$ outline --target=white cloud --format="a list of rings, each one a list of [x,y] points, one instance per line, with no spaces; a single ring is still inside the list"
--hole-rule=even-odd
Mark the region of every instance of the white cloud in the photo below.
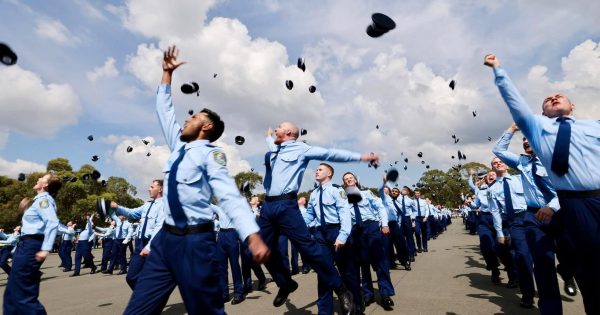
[[[82,110],[78,97],[71,86],[67,84],[44,83],[37,74],[15,65],[10,67],[0,67],[0,126],[29,135],[47,137],[54,135],[60,128],[77,123],[78,118]]]
[[[48,39],[62,45],[73,46],[78,44],[82,41],[73,35],[65,25],[64,25],[58,20],[46,18],[38,18],[36,22],[36,26],[35,30],[36,34],[42,38]]]
[[[23,173],[26,174],[34,172],[46,172],[46,166],[34,162],[18,159],[14,161],[9,161],[0,157],[0,175],[3,175],[14,178],[17,178],[19,173]]]
[[[94,82],[99,78],[113,78],[118,76],[119,72],[115,66],[115,59],[112,57],[108,57],[103,66],[99,67],[95,67],[93,71],[85,73],[89,81]]]
[[[75,0],[75,3],[81,10],[85,15],[94,19],[101,20],[106,20],[106,16],[98,9],[95,6],[88,2],[83,0]]]

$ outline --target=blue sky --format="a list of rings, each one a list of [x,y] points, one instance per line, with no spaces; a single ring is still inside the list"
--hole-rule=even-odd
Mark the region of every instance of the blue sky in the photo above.
[[[8,44],[19,54],[18,66],[0,68],[0,174],[16,177],[18,173],[43,169],[46,160],[65,156],[77,168],[98,154],[101,160],[93,164],[106,176],[125,176],[143,191],[149,180],[158,177],[168,154],[154,112],[154,92],[160,77],[160,50],[173,42],[181,46],[181,57],[189,62],[175,76],[175,104],[180,121],[190,109],[213,108],[224,117],[228,129],[219,143],[227,152],[231,174],[252,168],[263,173],[262,157],[266,148],[263,138],[266,129],[288,119],[309,130],[305,139],[311,144],[363,152],[382,152],[386,164],[409,156],[408,172],[401,171],[401,184],[414,184],[425,169],[417,158],[417,152],[423,152],[427,164],[446,171],[454,161],[449,158],[459,149],[466,153],[470,161],[490,161],[492,144],[486,137],[497,138],[511,121],[494,86],[491,71],[481,65],[484,53],[496,53],[535,110],[544,96],[560,89],[576,102],[578,118],[595,118],[600,92],[599,3],[575,0],[567,7],[559,1],[278,1],[158,1],[32,1],[0,0],[0,41]],[[364,31],[373,12],[386,13],[396,21],[398,28],[377,39],[369,38]],[[337,165],[337,174],[349,170],[357,172],[365,184],[373,186],[379,183],[380,173],[362,164]],[[180,94],[179,84],[193,80],[200,84],[200,97]],[[304,74],[294,66],[298,57],[306,58],[307,70]],[[235,135],[245,135],[247,144],[239,147],[232,142]],[[303,187],[311,187],[310,177],[316,164],[311,164]],[[286,79],[294,80],[295,88],[290,92],[283,86]],[[454,92],[446,86],[452,78],[458,82]],[[308,94],[307,87],[316,84],[318,93]],[[455,145],[449,135],[456,134],[462,140]],[[142,137],[152,141],[147,147],[141,143]],[[134,146],[133,154],[124,152],[128,145]],[[96,138],[92,143],[85,139],[90,133]],[[477,119],[470,116],[473,109],[479,113]]]

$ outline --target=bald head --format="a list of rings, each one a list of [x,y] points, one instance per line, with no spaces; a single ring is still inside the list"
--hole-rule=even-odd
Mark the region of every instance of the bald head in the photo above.
[[[275,144],[280,144],[286,141],[292,140],[296,140],[299,136],[299,131],[298,127],[294,124],[290,122],[283,122],[274,130],[275,138]]]

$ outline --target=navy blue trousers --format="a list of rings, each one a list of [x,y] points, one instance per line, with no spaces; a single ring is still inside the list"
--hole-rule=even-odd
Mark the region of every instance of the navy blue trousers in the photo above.
[[[233,294],[234,297],[242,297],[244,290],[240,265],[239,263],[240,255],[240,251],[239,238],[238,233],[232,229],[230,230],[221,230],[218,235],[217,242],[218,249],[219,271],[220,283],[222,291],[222,296],[224,301],[229,297],[228,280],[228,265],[231,265],[231,272],[233,280],[233,285],[234,289]]]
[[[402,220],[402,232],[406,242],[408,251],[409,257],[414,257],[416,248],[415,244],[414,235],[414,229],[412,226],[412,220],[410,216],[405,216]]]
[[[112,254],[112,249],[114,240],[112,239],[105,238],[102,242],[102,246],[103,250],[101,264],[101,270],[103,271],[107,270],[108,264],[111,260]]]
[[[327,227],[325,228],[319,228],[314,231],[313,235],[317,241],[327,248],[335,261],[345,286],[352,292],[354,299],[354,304],[358,307],[362,305],[362,296],[360,290],[359,265],[352,250],[353,242],[352,236],[349,236],[343,247],[336,252],[334,244],[339,234],[340,227]],[[318,314],[326,315],[333,314],[333,290],[324,285],[325,280],[318,276],[318,299],[317,303],[318,309]]]
[[[260,283],[258,284],[266,283],[266,278],[261,266],[253,261],[252,255],[249,251],[246,242],[240,242],[241,254],[241,263],[242,275],[244,286],[244,290],[252,291],[253,285],[251,275],[252,270]]]
[[[130,260],[126,277],[126,281],[132,290],[134,289],[138,280],[140,272],[142,271],[146,258],[146,257],[140,255],[141,250],[147,245],[148,241],[147,239],[139,239],[139,238],[135,240],[135,249],[132,255]]]
[[[299,272],[298,263],[298,252],[296,248],[291,243],[291,249],[290,251],[289,240],[284,234],[280,234],[278,241],[279,249],[283,258],[283,262],[285,267],[290,270],[293,275]],[[290,257],[290,253],[291,251],[291,255]]]
[[[561,207],[561,218],[565,235],[569,242],[573,247],[575,255],[575,278],[583,298],[585,310],[587,314],[600,314],[600,205],[600,196],[596,197],[577,198],[562,196],[559,192],[559,200]]]
[[[8,315],[37,314],[46,314],[46,310],[38,300],[41,277],[40,268],[42,264],[35,259],[36,253],[41,250],[42,240],[32,239],[22,239],[18,244],[13,257],[12,268],[4,294],[3,314]]]
[[[377,276],[377,281],[380,295],[389,296],[396,295],[392,285],[389,270],[389,265],[384,256],[383,235],[380,230],[379,223],[375,221],[366,221],[359,225],[355,225],[352,229],[353,246],[354,254],[359,260],[361,268],[363,289],[362,290],[366,298],[374,296],[371,273],[369,267],[373,268]]]
[[[63,240],[59,249],[60,254],[59,256],[61,259],[63,267],[68,270],[71,270],[72,268],[73,263],[71,254],[73,247],[73,243],[71,240],[67,241]]]
[[[10,245],[6,245],[0,248],[0,269],[1,267],[8,276],[11,272],[11,268],[9,264],[8,265],[8,260],[11,254],[12,249],[15,247]]]
[[[555,256],[553,252],[553,239],[551,235],[547,235],[543,230],[545,225],[537,220],[533,212],[526,211],[515,218],[511,230],[512,243],[515,250],[515,258],[517,263],[520,285],[523,296],[533,298],[535,292],[533,275],[535,275],[535,281],[537,285],[539,299],[538,304],[541,314],[562,314],[562,306],[555,265]]]
[[[299,209],[295,197],[294,199],[275,201],[266,201],[263,206],[258,222],[261,236],[264,241],[271,250],[271,257],[265,265],[272,276],[278,287],[287,286],[291,279],[290,270],[285,268],[278,244],[278,239],[280,234],[285,234],[302,255],[321,278],[326,286],[335,290],[341,288],[343,284],[341,277],[338,272],[334,267],[333,260],[326,247],[314,240],[310,234]]]
[[[160,314],[167,302],[170,295],[176,286],[179,288],[187,313],[194,314],[220,315],[225,314],[221,288],[219,284],[219,264],[217,250],[216,236],[214,232],[207,232],[183,235],[176,235],[161,229],[152,240],[151,251],[147,257],[141,273],[124,314],[128,315],[135,314],[145,315],[150,314]]]
[[[499,266],[498,256],[496,252],[497,242],[497,234],[493,226],[493,215],[488,212],[481,212],[480,217],[478,221],[477,231],[479,236],[480,244],[480,250],[485,261],[487,270],[497,270]]]
[[[397,258],[401,264],[406,264],[409,260],[409,254],[407,244],[402,233],[402,226],[396,221],[389,221],[388,224],[390,231],[390,233],[386,235],[383,235],[383,240],[385,260],[389,262],[391,267],[395,262]]]
[[[118,259],[121,271],[127,272],[127,264],[126,255],[127,245],[122,243],[125,239],[114,239],[113,242],[111,252],[111,261],[107,271],[114,271],[114,265]]]
[[[415,233],[417,248],[420,249],[428,249],[427,242],[427,222],[423,222],[424,217],[416,217],[415,222]]]
[[[84,259],[90,262],[90,267],[95,271],[96,267],[91,256],[90,249],[90,242],[85,241],[81,241],[77,243],[75,257],[75,265],[74,274],[79,274],[80,272],[81,267],[82,259]]]

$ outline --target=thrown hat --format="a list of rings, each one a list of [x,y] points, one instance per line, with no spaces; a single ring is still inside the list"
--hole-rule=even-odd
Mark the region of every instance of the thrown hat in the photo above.
[[[128,153],[132,152],[133,150],[134,149],[130,146],[128,146],[126,150]]]
[[[304,73],[306,68],[304,58],[298,58],[297,67],[303,71]]]
[[[395,168],[391,168],[391,169],[387,171],[386,179],[389,181],[393,182],[397,181],[397,180],[399,176],[399,172]]]
[[[93,135],[90,135],[86,138],[90,141],[93,141],[94,139]]]
[[[90,174],[92,175],[90,175],[93,180],[97,180],[101,177],[101,173],[99,171],[95,170]]]
[[[391,18],[384,14],[380,13],[374,13],[371,17],[373,22],[367,27],[366,32],[370,37],[375,38],[379,37],[396,27],[395,22]]]
[[[288,90],[292,90],[293,86],[293,82],[290,80],[286,80],[285,84]]]
[[[97,155],[93,155],[91,159],[94,163],[95,162],[99,160],[99,157]]]
[[[245,138],[242,136],[236,136],[235,139],[235,143],[238,145],[243,145],[245,141]]]
[[[453,91],[455,88],[456,84],[455,80],[451,80],[449,84],[449,86]]]
[[[26,177],[24,173],[19,173],[18,176],[17,180],[18,179],[20,181],[25,181]]]
[[[103,198],[98,198],[96,204],[96,211],[99,215],[102,220],[106,220],[106,218],[110,217],[114,211],[110,206],[110,201],[106,200]]]
[[[3,43],[0,43],[0,62],[1,62],[6,65],[9,66],[16,64],[18,58],[16,54],[10,47]]]
[[[195,94],[199,95],[199,87],[198,83],[194,82],[187,82],[189,83],[184,83],[181,87],[181,91],[185,94],[190,94],[197,93]]]
[[[307,130],[303,128],[301,128],[300,133],[301,136],[303,136],[307,135]]]
[[[313,85],[312,84],[309,88],[309,92],[312,93],[314,93],[316,91],[316,87]]]
[[[350,203],[357,203],[361,201],[362,201],[362,196],[360,193],[360,191],[357,186],[349,186],[344,188],[348,199],[349,204]]]

